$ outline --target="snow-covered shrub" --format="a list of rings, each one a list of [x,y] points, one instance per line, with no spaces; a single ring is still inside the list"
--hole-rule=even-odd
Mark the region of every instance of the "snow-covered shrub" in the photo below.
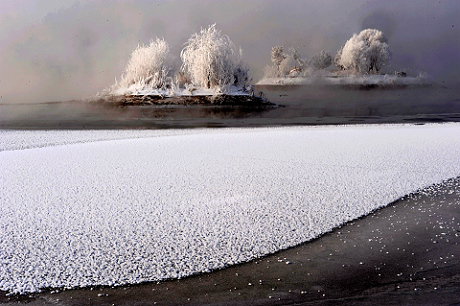
[[[313,56],[311,64],[317,69],[322,70],[328,67],[332,64],[332,58],[329,52],[321,51],[320,53],[314,56]]]
[[[186,73],[194,85],[203,88],[212,88],[218,90],[224,91],[231,86],[234,85],[241,88],[246,86],[248,69],[242,62],[242,51],[237,49],[228,36],[223,34],[215,28],[215,24],[210,26],[206,29],[202,29],[199,33],[195,33],[187,42],[185,47],[181,52],[182,65],[181,70]]]
[[[164,88],[166,84],[166,79],[171,68],[168,64],[169,49],[169,45],[162,39],[157,38],[154,42],[153,39],[148,46],[138,46],[132,53],[124,73],[122,76],[121,81],[114,85],[115,88],[127,88],[134,84],[137,85],[136,87]]]
[[[292,60],[293,58],[294,64],[294,69],[296,69],[300,68],[300,64],[299,62],[300,58],[297,49],[293,47],[290,47],[291,55]]]
[[[247,65],[242,62],[242,60],[239,60],[239,61],[235,67],[233,74],[234,78],[233,85],[240,88],[244,88],[248,86],[249,84],[248,73],[249,69]],[[240,53],[242,56],[242,51],[240,48]]]
[[[307,68],[307,59],[301,59],[296,48],[292,47],[289,48],[290,54],[286,54],[282,46],[274,46],[271,51],[271,60],[273,64],[272,66],[266,66],[264,70],[264,78],[276,78],[289,76],[290,77],[297,77],[301,75],[303,71]]]
[[[288,75],[289,75],[292,70],[297,70],[298,66],[297,67],[297,62],[290,56],[288,57],[286,57],[280,64],[279,69],[283,76]]]
[[[271,53],[271,60],[273,63],[273,64],[279,69],[277,70],[281,72],[280,67],[281,63],[287,58],[286,54],[285,54],[282,46],[276,46],[272,48]]]
[[[268,65],[264,68],[264,72],[263,77],[266,78],[276,78],[281,77],[281,74],[278,68],[279,67],[277,67],[273,65]]]
[[[379,72],[384,67],[390,63],[391,56],[388,45],[387,40],[381,31],[374,29],[367,29],[362,31],[358,34],[354,34],[352,38],[349,39],[337,55],[336,60],[336,65],[345,69],[355,71],[359,73]]]
[[[174,79],[177,86],[177,87],[181,88],[185,88],[186,84],[192,83],[190,78],[185,72],[181,71],[180,71],[175,75]]]
[[[334,65],[341,70],[343,70],[346,68],[342,65],[341,60],[343,49],[343,47],[341,47],[337,53],[337,54],[334,59]]]

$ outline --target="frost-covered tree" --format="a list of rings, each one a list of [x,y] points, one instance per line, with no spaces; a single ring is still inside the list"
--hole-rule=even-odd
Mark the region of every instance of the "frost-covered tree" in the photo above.
[[[187,74],[194,85],[206,88],[220,89],[225,90],[227,86],[235,85],[239,87],[246,87],[248,68],[242,63],[242,51],[237,49],[228,36],[223,34],[215,28],[215,24],[210,26],[206,29],[202,29],[199,33],[195,33],[187,42],[180,55],[183,62],[181,70]]]
[[[340,69],[340,70],[344,70],[345,68],[341,63],[341,58],[343,50],[343,46],[338,52],[334,59],[334,65]]]
[[[387,40],[381,31],[374,29],[367,29],[362,31],[358,34],[354,34],[353,37],[348,40],[341,50],[341,54],[336,57],[336,64],[343,67],[348,70],[353,70],[359,73],[379,72],[382,68],[390,63],[391,56],[388,45]]]
[[[299,63],[299,57],[297,49],[293,47],[290,47],[291,55],[292,60],[293,58],[294,64],[294,69],[298,69],[298,67],[297,67]]]
[[[280,66],[284,59],[285,60],[287,58],[286,54],[285,54],[282,46],[276,46],[272,48],[271,53],[271,60],[273,63],[278,69],[279,72],[280,70]]]
[[[276,66],[272,65],[266,65],[264,69],[264,72],[263,77],[266,78],[276,78],[280,76],[280,74],[279,70]]]
[[[312,57],[312,65],[317,69],[322,70],[328,67],[332,64],[332,58],[329,52],[321,51],[320,53]]]
[[[285,76],[291,74],[291,71],[298,73],[300,69],[297,68],[297,65],[293,58],[290,56],[288,56],[280,63],[279,70],[283,76]]]
[[[272,48],[271,55],[271,60],[274,66],[266,66],[265,71],[264,77],[277,77],[292,76],[290,77],[298,76],[303,70],[306,66],[305,59],[301,59],[296,48],[292,47],[289,48],[290,54],[285,53],[282,46],[276,46]]]
[[[116,87],[127,88],[133,84],[137,84],[141,86],[148,86],[152,88],[163,88],[171,68],[168,64],[169,50],[169,45],[162,39],[157,38],[156,40],[152,40],[148,46],[138,46],[132,53],[120,82],[115,85]]]

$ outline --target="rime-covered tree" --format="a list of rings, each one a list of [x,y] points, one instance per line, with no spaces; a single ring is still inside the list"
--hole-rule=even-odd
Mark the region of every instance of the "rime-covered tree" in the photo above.
[[[324,69],[328,67],[332,64],[332,58],[329,52],[321,51],[320,53],[314,56],[313,56],[311,64],[317,69],[323,70]]]
[[[248,68],[242,63],[242,51],[237,49],[228,36],[223,34],[215,28],[215,24],[210,26],[206,29],[202,29],[199,33],[195,33],[187,42],[185,47],[181,52],[182,65],[181,70],[187,74],[194,85],[206,88],[222,89],[225,90],[227,86],[235,85],[242,88],[246,85]]]
[[[336,57],[338,65],[343,67],[348,70],[353,70],[359,73],[379,72],[382,68],[390,63],[391,56],[388,45],[387,40],[381,31],[374,29],[367,29],[362,31],[358,34],[354,34],[353,37],[348,40],[341,50],[341,54]]]
[[[334,65],[341,70],[344,70],[345,68],[341,63],[341,58],[343,50],[343,46],[338,52],[334,59]]]
[[[132,53],[120,82],[114,85],[119,87],[126,88],[134,84],[137,84],[141,86],[147,86],[153,88],[164,88],[166,79],[171,68],[168,64],[169,50],[169,45],[162,39],[152,40],[148,46],[138,46]]]
[[[271,53],[271,60],[273,63],[278,69],[279,72],[280,70],[280,66],[283,60],[287,58],[286,54],[285,54],[282,46],[276,46],[272,48]]]
[[[298,69],[297,65],[299,64],[299,57],[297,49],[294,47],[290,47],[291,55],[292,60],[293,58],[294,64],[294,69]]]
[[[297,64],[291,56],[287,56],[280,64],[279,69],[280,73],[284,76],[292,74],[291,73],[291,72],[295,73],[299,73],[300,71],[298,70],[301,70],[297,68]]]

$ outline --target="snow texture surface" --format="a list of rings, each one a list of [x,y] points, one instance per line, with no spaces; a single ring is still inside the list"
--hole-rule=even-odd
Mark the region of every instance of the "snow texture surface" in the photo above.
[[[460,174],[460,124],[438,125],[392,125],[205,130],[147,131],[1,131],[0,174],[0,290],[16,293],[34,292],[47,287],[79,287],[95,285],[117,285],[182,277],[196,273],[226,267],[305,242],[347,221],[366,214],[420,188]]]

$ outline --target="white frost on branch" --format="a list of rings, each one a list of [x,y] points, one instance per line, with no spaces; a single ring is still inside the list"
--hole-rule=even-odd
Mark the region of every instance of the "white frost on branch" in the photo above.
[[[210,26],[206,29],[202,29],[199,33],[195,33],[187,42],[185,47],[181,52],[182,65],[181,70],[187,74],[194,85],[202,88],[211,89],[224,92],[229,90],[233,86],[243,88],[247,85],[248,77],[247,78],[248,68],[242,63],[242,49],[238,50],[227,35],[223,35],[220,31],[216,29],[215,24]]]
[[[285,54],[282,46],[276,46],[272,48],[271,53],[271,60],[273,63],[277,68],[278,72],[281,72],[280,66],[284,59],[285,60],[287,58],[286,54]]]
[[[272,48],[271,53],[271,60],[273,64],[272,66],[266,66],[264,72],[264,78],[292,77],[296,77],[303,76],[306,72],[308,62],[306,58],[304,59],[300,58],[298,51],[295,47],[289,47],[290,54],[285,53],[283,47],[278,45]]]
[[[319,54],[315,55],[312,59],[312,65],[317,69],[322,70],[328,67],[332,64],[332,58],[329,52],[321,51]]]
[[[337,55],[335,62],[337,66],[345,70],[351,70],[361,74],[366,73],[378,72],[385,66],[389,65],[391,58],[391,54],[388,45],[387,40],[381,31],[374,29],[367,29],[362,31],[358,34],[354,34],[352,38],[349,39]]]
[[[115,90],[132,87],[136,87],[136,89],[143,89],[147,88],[154,89],[164,89],[166,85],[169,72],[172,70],[169,64],[168,66],[169,56],[169,44],[162,39],[157,38],[156,40],[152,40],[148,46],[139,46],[132,52],[131,56],[121,80],[114,85],[112,89]]]

